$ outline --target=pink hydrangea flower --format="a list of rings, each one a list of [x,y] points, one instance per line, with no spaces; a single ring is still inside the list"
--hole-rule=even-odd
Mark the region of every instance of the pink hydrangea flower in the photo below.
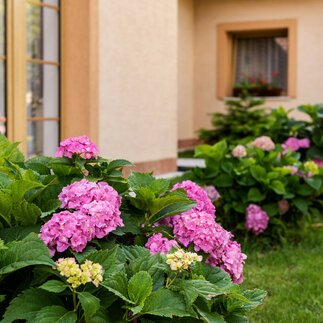
[[[174,226],[174,235],[186,248],[193,242],[195,251],[203,250],[204,252],[209,253],[218,245],[222,245],[225,240],[229,238],[230,239],[232,235],[217,224],[215,222],[214,216],[203,211],[202,212],[190,211],[192,212],[187,212],[181,216]]]
[[[294,137],[289,137],[282,145],[282,147],[286,150],[284,150],[283,154],[287,153],[289,148],[294,152],[298,150],[300,148],[299,144],[299,140],[298,139]]]
[[[187,196],[198,203],[191,211],[204,211],[214,216],[215,218],[215,208],[212,202],[209,198],[207,193],[198,185],[190,180],[187,180],[182,182],[175,185],[171,191],[178,189],[176,188],[181,188],[187,191]]]
[[[74,153],[80,155],[84,158],[86,159],[97,158],[96,154],[99,154],[99,151],[95,144],[86,136],[82,136],[78,137],[72,137],[68,138],[61,142],[59,146],[55,155],[55,157],[63,157],[63,156],[71,158]]]
[[[122,220],[120,216],[121,212],[120,212],[119,208],[117,208],[108,201],[95,201],[84,205],[81,210],[85,213],[91,215],[91,224],[94,230],[96,237],[100,239],[107,235],[111,232],[115,230],[118,226],[123,227],[124,225]]]
[[[286,213],[289,209],[289,205],[288,201],[284,199],[285,200],[281,200],[278,202],[278,206],[282,215]]]
[[[251,146],[253,147],[257,147],[265,151],[270,151],[274,149],[275,149],[275,145],[273,141],[272,141],[270,137],[266,136],[262,136],[257,138],[252,142]]]
[[[216,202],[220,197],[220,194],[219,193],[214,186],[206,186],[203,188],[207,194],[209,198],[212,202]]]
[[[81,252],[86,246],[87,242],[93,239],[95,234],[93,227],[91,224],[90,217],[80,211],[72,213],[68,211],[62,211],[62,212],[54,214],[52,218],[41,227],[40,237],[48,247],[53,256],[55,253],[55,245],[58,252],[63,252],[70,246],[75,252]]]
[[[85,247],[87,243],[95,237],[102,238],[114,230],[119,226],[124,226],[123,222],[120,216],[121,197],[118,194],[111,186],[104,182],[94,183],[84,179],[63,188],[59,198],[62,203],[61,208],[67,208],[77,210],[76,212],[64,211],[56,214],[42,227],[40,236],[48,246],[52,254],[56,253],[54,247],[56,244],[58,252],[62,252],[70,246],[74,251],[81,252]]]
[[[117,191],[108,184],[104,182],[94,183],[96,182],[90,182],[85,179],[81,179],[83,180],[74,183],[63,188],[62,192],[59,194],[58,198],[62,203],[61,208],[65,208],[79,210],[86,204],[88,204],[94,201],[105,201],[109,202],[111,206],[115,209],[119,209],[121,202],[121,198],[118,194]]]
[[[246,222],[245,224],[247,229],[258,235],[264,231],[267,227],[269,219],[266,212],[261,209],[261,207],[255,204],[250,204],[246,210]]]
[[[318,166],[323,167],[323,159],[321,159],[313,158],[312,161]]]
[[[301,148],[309,148],[310,146],[310,141],[308,138],[298,139],[294,137],[289,137],[282,145],[282,146],[284,149],[283,154],[285,154],[288,152],[289,148],[294,152],[299,150]]]
[[[310,140],[307,138],[302,138],[304,139],[299,139],[299,147],[305,149],[310,148]]]
[[[286,169],[290,169],[293,171],[289,174],[292,175],[297,174],[298,170],[298,167],[297,166],[289,165],[287,166],[282,167]]]
[[[246,255],[241,252],[241,246],[235,241],[229,241],[224,250],[222,258],[222,264],[220,264],[220,267],[230,275],[234,283],[238,284],[242,283],[244,278],[243,273],[243,266],[244,262],[247,257]]]
[[[178,243],[174,240],[168,240],[167,238],[163,237],[161,233],[157,233],[159,234],[154,234],[150,237],[145,245],[146,249],[147,249],[153,254],[159,252],[162,254],[167,254],[170,250],[172,246],[179,248]]]
[[[246,148],[242,145],[237,145],[232,151],[232,155],[235,157],[245,157],[247,154]]]

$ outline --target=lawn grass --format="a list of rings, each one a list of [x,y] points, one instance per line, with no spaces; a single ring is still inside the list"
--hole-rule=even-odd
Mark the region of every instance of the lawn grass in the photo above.
[[[250,322],[273,322],[277,323],[294,322],[304,322],[308,323],[323,322],[323,227],[309,229],[299,242],[287,243],[275,250],[262,251],[258,248],[253,249],[250,247],[244,251],[248,256],[244,269],[245,280],[242,285],[244,289],[252,289],[257,288],[266,290],[268,294],[263,305],[251,313],[249,317]]]

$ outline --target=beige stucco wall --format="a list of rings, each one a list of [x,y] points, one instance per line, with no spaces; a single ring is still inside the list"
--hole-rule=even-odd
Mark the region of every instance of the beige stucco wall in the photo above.
[[[177,153],[177,0],[99,0],[99,144],[102,156],[114,158],[125,158],[135,162],[151,161],[169,158],[175,158]]]
[[[178,139],[190,139],[194,137],[194,72],[194,0],[178,0]]]
[[[223,23],[284,19],[297,19],[298,23],[297,52],[297,95],[296,99],[280,100],[267,100],[266,106],[276,107],[281,106],[288,108],[296,107],[300,104],[317,103],[323,102],[323,84],[322,80],[323,64],[322,56],[323,48],[323,0],[317,0],[219,0],[195,0],[195,89],[194,93],[195,101],[194,105],[195,117],[194,129],[196,130],[202,127],[210,128],[210,117],[206,114],[224,110],[224,103],[216,98],[216,61],[217,45],[216,30],[217,24]]]

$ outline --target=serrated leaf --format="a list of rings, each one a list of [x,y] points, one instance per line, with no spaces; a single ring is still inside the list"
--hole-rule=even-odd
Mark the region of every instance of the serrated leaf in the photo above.
[[[203,275],[207,281],[208,281],[215,285],[219,288],[227,288],[232,285],[232,282],[230,277],[225,271],[218,267],[215,267],[209,264],[202,262],[200,263],[195,263],[200,267],[201,267],[200,271],[194,269],[193,273],[197,273],[199,275]]]
[[[104,270],[104,279],[108,277],[112,274],[117,271],[117,266],[116,261],[117,263],[116,255],[118,248],[118,246],[117,246],[110,250],[102,250],[96,251],[86,256],[86,259],[100,264]]]
[[[257,289],[255,290],[250,290],[243,292],[243,296],[253,303],[254,304],[250,304],[246,303],[244,306],[244,309],[248,311],[262,304],[264,298],[267,294],[268,293],[262,290]]]
[[[186,310],[185,304],[184,300],[179,294],[167,289],[162,289],[152,294],[146,299],[142,313],[144,314],[148,314],[162,316],[172,318],[174,315],[179,316],[191,316],[192,314]]]
[[[312,177],[310,178],[306,178],[304,179],[307,184],[313,188],[318,191],[321,188],[322,184],[322,180],[320,178],[316,177]]]
[[[0,274],[6,274],[31,265],[43,265],[54,266],[55,264],[51,258],[50,254],[48,249],[42,240],[34,233],[30,233],[24,240],[11,242],[7,244],[8,250],[0,250]]]
[[[89,292],[79,292],[78,294],[77,292],[78,300],[79,298],[83,310],[85,315],[86,321],[87,321],[99,310],[100,306],[100,300]]]
[[[143,257],[151,255],[149,251],[145,248],[140,246],[123,246],[122,248],[122,252],[126,259],[127,260],[132,261],[140,257]]]
[[[15,320],[24,319],[28,322],[34,322],[37,314],[41,309],[47,306],[62,305],[60,299],[55,295],[46,291],[39,289],[35,288],[31,288],[26,290],[20,294],[12,300],[7,308],[3,318],[2,323],[10,323]]]
[[[200,296],[207,300],[211,300],[212,298],[222,294],[226,292],[222,289],[213,284],[206,280],[187,280],[177,279],[173,285],[179,287],[184,293],[187,303],[188,307],[190,307],[197,297]]]
[[[259,165],[252,165],[250,168],[251,175],[258,181],[261,182],[265,180],[266,178],[266,169]]]
[[[64,282],[56,280],[50,280],[38,287],[40,288],[47,291],[55,293],[59,293],[65,290],[68,286]]]
[[[75,312],[69,311],[65,308],[61,306],[46,306],[39,310],[39,311],[36,316],[34,323],[75,323],[77,320],[77,315]]]
[[[128,284],[128,294],[130,299],[137,305],[143,304],[145,300],[150,294],[152,290],[153,283],[152,281],[152,277],[145,271],[139,271],[139,272],[132,276],[129,281]]]
[[[128,271],[133,275],[141,271],[146,271],[152,277],[153,281],[153,290],[161,289],[163,287],[164,283],[164,271],[159,267],[155,265],[159,264],[159,259],[160,255],[156,254],[154,255],[150,254],[144,257],[140,257],[134,260],[129,264]]]
[[[28,191],[34,188],[39,188],[45,186],[40,183],[28,180],[17,180],[13,182],[11,186],[12,192],[12,197],[14,201],[18,201],[21,200]]]
[[[27,226],[36,224],[42,213],[39,207],[33,203],[29,203],[25,200],[21,200],[23,201],[16,202],[13,206],[13,214],[16,221],[18,223],[23,226]]]
[[[309,203],[306,199],[299,198],[295,198],[294,200],[293,198],[293,204],[305,215],[306,215],[308,211],[308,207]]]
[[[199,314],[203,317],[204,321],[208,322],[209,323],[226,323],[226,322],[223,317],[223,316],[218,313],[215,312],[211,313],[207,311],[205,311],[197,307],[197,310]]]
[[[146,187],[150,185],[155,179],[150,173],[143,173],[131,171],[131,173],[129,177],[128,178],[128,182],[130,186],[130,187],[133,191],[137,191],[142,187]]]
[[[109,163],[108,164],[107,168],[108,170],[111,169],[115,168],[128,167],[133,166],[135,165],[130,162],[130,161],[123,159],[115,159],[117,160],[113,160]]]
[[[253,202],[258,202],[262,201],[266,198],[266,194],[261,194],[261,192],[256,188],[253,187],[249,189],[248,194],[248,201]]]
[[[154,180],[149,187],[150,188],[153,193],[154,191],[155,196],[158,197],[166,192],[169,188],[170,182],[168,179],[160,178],[155,180]]]
[[[8,194],[2,191],[0,191],[0,216],[6,221],[8,225],[11,225],[11,214],[13,205],[11,196]]]
[[[116,273],[112,275],[106,280],[105,280],[99,284],[113,293],[127,302],[134,304],[134,302],[129,298],[127,289],[128,285],[128,280],[126,274],[123,272],[116,272]]]
[[[270,184],[270,188],[274,190],[276,194],[282,195],[286,194],[285,186],[284,185],[281,181],[277,180],[273,180]]]

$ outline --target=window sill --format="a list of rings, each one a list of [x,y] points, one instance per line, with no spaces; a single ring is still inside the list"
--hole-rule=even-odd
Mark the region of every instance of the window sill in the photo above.
[[[267,97],[253,97],[253,99],[258,99],[256,100],[263,99],[266,101],[288,101],[292,100],[292,97],[288,96],[271,96]],[[240,100],[240,98],[238,97],[225,97],[221,100],[225,101],[230,100]]]

